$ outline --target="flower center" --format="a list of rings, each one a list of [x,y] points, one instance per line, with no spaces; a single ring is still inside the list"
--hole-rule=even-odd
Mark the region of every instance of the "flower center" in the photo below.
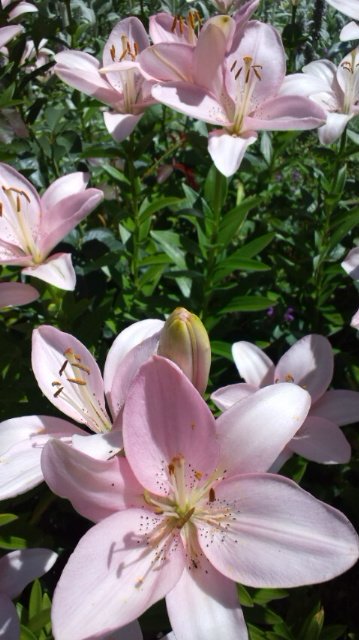
[[[65,360],[58,373],[60,380],[54,380],[51,385],[56,389],[54,393],[54,398],[60,397],[75,410],[83,415],[83,422],[89,425],[94,431],[102,433],[112,430],[111,421],[98,400],[89,390],[87,380],[91,372],[89,367],[83,364],[81,357],[77,354],[69,347],[64,351]]]
[[[190,45],[195,45],[197,40],[198,35],[201,25],[201,16],[197,10],[190,10],[187,15],[187,19],[179,15],[174,15],[173,22],[171,28],[172,33],[178,32],[182,37],[184,33],[184,27],[186,24],[187,30],[187,39]]]
[[[22,250],[27,254],[31,254],[35,263],[39,263],[42,261],[42,257],[36,246],[28,217],[30,217],[25,215],[28,211],[28,206],[31,202],[28,194],[23,190],[16,187],[8,187],[2,186],[2,189],[7,199],[10,209],[8,212],[7,221],[13,229],[17,239],[20,240]],[[1,202],[0,215],[3,215],[3,206]]]
[[[253,64],[253,57],[244,55],[242,64],[235,59],[230,68],[230,73],[233,74],[236,86],[235,91],[235,109],[232,128],[232,133],[238,134],[241,132],[244,118],[252,109],[252,96],[257,82],[261,80],[261,75],[262,65],[258,64]]]

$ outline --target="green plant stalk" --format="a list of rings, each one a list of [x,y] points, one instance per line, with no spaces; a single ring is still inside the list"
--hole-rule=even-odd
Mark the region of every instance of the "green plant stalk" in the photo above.
[[[203,301],[200,316],[204,323],[208,314],[208,308],[213,292],[212,281],[216,266],[220,247],[218,241],[218,240],[222,209],[221,203],[219,198],[221,175],[217,168],[216,170],[215,175],[215,193],[218,197],[214,201],[212,209],[213,213],[212,226],[209,242],[209,247],[207,255],[207,262],[206,266],[203,290]]]
[[[132,235],[133,248],[132,253],[131,268],[131,272],[133,279],[133,293],[135,297],[139,284],[139,264],[140,242],[140,227],[139,204],[138,200],[139,198],[138,182],[136,176],[136,171],[134,163],[134,134],[132,133],[129,139],[129,149],[127,158],[128,164],[128,172],[131,189],[130,201],[132,212],[132,218],[134,225],[134,229]]]

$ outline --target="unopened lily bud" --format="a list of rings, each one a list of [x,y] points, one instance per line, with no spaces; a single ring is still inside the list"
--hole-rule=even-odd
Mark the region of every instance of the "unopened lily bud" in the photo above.
[[[201,394],[203,394],[207,386],[210,366],[211,362],[211,354],[209,338],[205,328],[199,317],[183,308],[180,307],[175,309],[166,321],[160,335],[158,350],[158,354],[171,360],[177,364]]]

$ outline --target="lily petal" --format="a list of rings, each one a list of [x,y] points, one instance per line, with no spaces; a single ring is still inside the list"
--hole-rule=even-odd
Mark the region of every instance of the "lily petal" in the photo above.
[[[359,21],[359,8],[357,0],[327,0],[328,4],[329,4],[336,9],[346,15]]]
[[[331,144],[337,140],[342,134],[349,121],[352,119],[354,114],[346,114],[331,112],[327,113],[327,119],[326,123],[318,129],[318,133],[319,139],[322,144]]]
[[[324,418],[313,416],[309,416],[301,428],[288,445],[288,448],[298,454],[303,456],[308,459],[323,464],[341,464],[346,463],[350,460],[351,454],[351,448],[340,428],[332,421]]]
[[[342,41],[346,41],[355,40],[359,39],[359,25],[355,22],[350,22],[350,23],[344,26],[340,34],[340,40]]]
[[[187,487],[192,486],[197,472],[202,475],[204,480],[216,467],[219,453],[215,435],[215,422],[211,412],[198,392],[179,368],[167,359],[155,356],[142,366],[135,378],[127,396],[123,416],[123,435],[126,455],[134,473],[146,489],[158,495],[166,495],[169,490],[170,475],[169,466],[174,458],[184,458],[184,480]],[[155,435],[153,431],[155,424]]]
[[[244,128],[252,130],[305,130],[319,127],[326,121],[326,112],[317,104],[308,98],[301,96],[287,96],[279,95],[261,104],[260,109],[244,119]]]
[[[144,506],[143,489],[135,479],[126,459],[117,456],[109,460],[98,460],[83,453],[58,440],[52,440],[44,447],[41,460],[41,464],[45,480],[53,492],[61,497],[70,500],[76,511],[85,517],[95,522],[102,520],[112,514],[129,507],[140,507]]]
[[[235,403],[240,401],[256,392],[258,390],[257,387],[244,383],[239,383],[237,384],[232,384],[225,387],[220,388],[211,394],[211,399],[220,410],[224,411],[232,407]]]
[[[333,375],[334,361],[332,349],[329,341],[323,336],[316,334],[312,334],[303,337],[299,340],[282,356],[277,365],[275,371],[275,382],[292,382],[303,387],[311,394],[312,402],[316,401],[324,394],[330,383]]]
[[[4,282],[0,284],[0,308],[11,306],[18,306],[31,303],[38,298],[40,294],[35,288],[30,285],[24,284],[17,282]]]
[[[10,598],[4,593],[0,593],[0,638],[8,640],[19,640],[20,634],[20,624],[16,609]]]
[[[11,26],[7,26],[0,28],[0,48],[4,47],[10,40],[20,33],[24,31],[23,27],[20,25],[9,25]]]
[[[297,385],[276,384],[268,386],[260,390],[236,404],[222,414],[217,420],[217,432],[221,450],[221,467],[227,469],[228,476],[241,473],[266,471],[302,425],[308,413],[311,404],[309,394]]]
[[[306,584],[313,584],[328,580],[349,569],[357,561],[359,548],[357,536],[351,524],[342,513],[316,499],[300,488],[292,481],[280,476],[268,474],[253,474],[235,477],[221,482],[216,486],[216,499],[232,506],[230,524],[224,536],[222,529],[202,524],[199,540],[202,550],[216,569],[231,579],[251,587],[293,587]]]
[[[341,264],[342,267],[346,272],[349,275],[355,280],[359,280],[359,247],[354,247],[348,254],[345,259]]]
[[[110,135],[118,142],[120,142],[129,136],[132,132],[138,123],[142,116],[142,114],[138,115],[128,114],[121,114],[109,112],[104,112],[103,114],[105,125]]]
[[[187,640],[191,638],[211,640],[217,640],[221,638],[228,640],[246,640],[248,635],[242,611],[238,598],[235,584],[220,573],[202,555],[196,564],[184,570],[180,579],[173,589],[166,595],[166,603],[169,617],[176,640]]]
[[[23,549],[14,551],[7,554],[0,559],[0,573],[1,591],[6,594],[11,598],[17,597],[30,582],[43,575],[52,568],[57,559],[58,555],[54,552],[47,549],[35,548],[37,549]]]
[[[224,175],[229,177],[237,171],[242,161],[248,146],[254,143],[257,139],[257,134],[253,131],[247,131],[239,136],[230,134],[225,131],[219,130],[215,130],[209,133],[208,146],[208,150],[211,157],[218,170]]]
[[[232,356],[240,376],[250,385],[254,387],[262,387],[274,382],[274,373],[275,367],[271,359],[266,355],[264,351],[252,343],[245,341],[240,341],[232,345]]]
[[[51,255],[44,263],[27,267],[21,270],[23,274],[35,277],[59,288],[65,290],[73,291],[75,289],[76,281],[76,275],[72,265],[72,261],[71,254],[61,253]]]
[[[56,587],[53,601],[52,616],[54,634],[57,640],[84,640],[89,637],[100,636],[115,630],[135,619],[150,606],[163,597],[170,591],[179,579],[185,564],[184,549],[178,532],[173,533],[154,546],[150,541],[151,533],[161,526],[162,518],[149,511],[141,509],[131,509],[111,515],[90,529],[81,540],[69,560]],[[146,515],[149,519],[147,525]]]
[[[57,63],[54,68],[55,74],[72,87],[98,99],[100,101],[111,106],[115,105],[118,101],[120,97],[119,93],[113,88],[99,72],[100,64],[94,57],[84,52],[78,51],[63,51],[54,56]]]
[[[329,390],[312,406],[310,414],[316,416],[324,418],[333,422],[338,425],[344,425],[359,422],[359,392],[348,390]]]

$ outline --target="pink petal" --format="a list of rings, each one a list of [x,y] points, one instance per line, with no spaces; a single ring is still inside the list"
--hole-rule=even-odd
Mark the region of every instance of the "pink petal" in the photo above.
[[[330,5],[339,11],[348,16],[357,20],[359,20],[359,8],[357,0],[326,0]]]
[[[208,20],[200,31],[197,44],[193,53],[193,78],[195,83],[204,88],[210,93],[221,99],[221,92],[223,92],[223,64],[225,60],[225,55],[235,29],[235,21],[228,16],[217,16]]]
[[[257,587],[291,587],[326,581],[349,569],[358,558],[358,538],[352,526],[345,516],[335,509],[319,501],[284,477],[268,474],[253,474],[233,478],[219,483],[215,490],[219,508],[222,500],[232,510],[227,528],[201,524],[199,541],[203,552],[217,569],[229,578],[248,586]]]
[[[20,624],[17,613],[16,609],[10,598],[5,594],[0,592],[0,637],[1,637],[7,640],[19,640],[20,634]]]
[[[193,30],[189,28],[183,20],[180,30],[180,25],[178,20],[173,30],[174,20],[172,15],[168,13],[162,12],[149,17],[149,33],[153,44],[164,43],[173,43],[195,45],[197,38]]]
[[[99,637],[119,628],[133,620],[172,589],[179,579],[185,564],[184,552],[179,533],[175,531],[156,544],[151,542],[151,534],[162,526],[163,519],[149,511],[138,509],[132,509],[110,516],[90,529],[80,541],[65,567],[54,594],[52,619],[54,634],[57,640],[84,640],[90,637]]]
[[[109,112],[104,112],[103,114],[105,125],[110,135],[118,142],[120,142],[129,136],[132,132],[138,123],[142,116],[142,114],[138,115],[126,114],[121,114]]]
[[[342,41],[346,41],[355,40],[359,39],[359,26],[358,24],[354,22],[350,22],[350,23],[344,26],[340,34],[340,40]]]
[[[237,171],[242,161],[248,146],[254,143],[257,138],[257,134],[253,131],[247,131],[239,136],[230,134],[223,130],[216,130],[209,133],[208,150],[211,157],[218,170],[224,175],[229,177]]]
[[[106,395],[110,392],[117,369],[121,364],[126,355],[136,346],[146,339],[152,336],[157,335],[164,325],[164,321],[155,319],[147,319],[133,323],[120,332],[112,344],[108,352],[104,369],[104,383]]]
[[[63,438],[70,441],[73,434],[80,434],[81,430],[64,420],[47,416],[27,416],[4,421],[0,425],[0,454],[1,458],[0,473],[0,500],[7,499],[26,492],[36,486],[43,481],[43,476],[40,463],[42,449],[49,438]]]
[[[273,383],[274,379],[274,365],[271,359],[266,355],[264,351],[252,343],[245,341],[241,341],[233,344],[232,349],[232,356],[238,371],[240,375],[246,382],[254,387],[262,387]]]
[[[72,265],[71,254],[60,253],[51,255],[44,263],[27,267],[21,270],[23,274],[35,277],[61,289],[71,291],[75,289],[76,281],[76,275]]]
[[[322,144],[331,144],[337,140],[342,134],[349,121],[353,118],[353,114],[349,114],[335,113],[327,113],[327,122],[322,126],[318,129],[318,133],[319,139]]]
[[[252,112],[252,115],[245,117],[244,122],[244,128],[251,130],[304,130],[316,128],[322,125],[326,119],[326,114],[323,108],[308,98],[299,95],[285,96],[280,95],[262,103],[259,109]]]
[[[232,407],[235,403],[240,401],[256,392],[258,389],[251,385],[244,383],[240,383],[236,384],[232,384],[221,388],[211,394],[211,399],[220,410],[224,411]]]
[[[20,25],[14,25],[10,26],[0,27],[0,48],[4,47],[10,40],[20,33],[24,31],[23,27]]]
[[[316,416],[325,418],[340,426],[357,422],[359,422],[359,392],[348,390],[329,390],[314,404],[313,404],[310,412],[310,416]]]
[[[217,420],[217,432],[221,450],[221,468],[227,469],[228,476],[240,473],[266,471],[302,425],[308,413],[310,406],[310,397],[308,393],[296,385],[277,384],[263,388],[233,406],[222,414]]]
[[[123,413],[123,436],[127,458],[136,476],[146,489],[160,495],[166,495],[169,490],[170,473],[168,467],[177,456],[184,458],[184,482],[188,488],[193,486],[195,472],[202,474],[204,480],[214,469],[218,460],[218,446],[215,436],[215,421],[205,402],[189,380],[176,365],[164,358],[155,356],[142,366],[135,378],[128,394]]]
[[[32,365],[35,376],[42,392],[58,409],[70,417],[86,425],[95,432],[105,432],[111,430],[111,422],[105,408],[103,383],[101,373],[94,358],[82,343],[73,336],[48,325],[43,325],[33,331],[32,344]],[[81,385],[73,381],[82,381]]]
[[[292,382],[305,388],[311,395],[313,403],[323,395],[330,383],[333,375],[334,360],[331,346],[329,341],[325,337],[316,334],[312,334],[304,337],[297,341],[280,359],[275,370],[275,382]]]
[[[324,418],[314,416],[310,416],[306,420],[302,427],[291,441],[288,446],[294,452],[308,459],[319,463],[330,464],[341,464],[346,463],[350,460],[351,454],[351,447],[339,427],[331,421]]]
[[[351,320],[351,321],[350,325],[354,328],[359,329],[359,309],[354,315]]]
[[[39,247],[44,254],[48,254],[55,245],[61,240],[104,199],[104,193],[98,189],[86,189],[88,175],[81,173],[74,173],[63,177],[55,181],[45,193],[41,199],[42,213],[41,235],[39,239]]]
[[[115,422],[117,427],[121,424],[120,412],[123,407],[131,384],[141,365],[145,363],[149,358],[157,352],[159,337],[159,332],[142,341],[128,352],[115,369],[113,375],[113,381],[108,400],[112,415],[117,419],[119,417],[119,423]]]
[[[52,568],[57,559],[58,555],[47,549],[36,548],[38,549],[23,549],[14,551],[7,554],[0,559],[0,577],[1,591],[6,594],[11,598],[17,597],[30,582],[43,575]]]
[[[14,7],[14,8],[10,10],[9,15],[10,20],[12,20],[25,13],[37,12],[38,10],[33,4],[26,2],[19,2],[19,4]]]
[[[113,430],[107,433],[86,434],[76,435],[72,436],[72,444],[73,448],[99,460],[107,460],[113,457],[123,449],[122,434],[120,430]]]
[[[0,201],[2,208],[2,215],[0,219],[0,236],[6,243],[20,247],[25,254],[29,253],[31,249],[25,240],[23,227],[19,222],[19,217],[17,211],[19,207],[26,223],[27,231],[27,235],[30,236],[30,243],[37,234],[40,222],[40,200],[38,195],[31,183],[12,167],[4,163],[0,163],[0,180],[2,187],[0,194]]]
[[[137,50],[140,52],[149,46],[149,39],[142,23],[137,17],[132,16],[119,21],[112,30],[104,48],[103,55],[103,66],[109,65],[114,62],[114,58],[120,59],[124,51],[124,45],[122,44],[124,40],[129,46],[131,51],[134,51],[134,43],[136,43]]]
[[[29,285],[16,282],[4,282],[0,284],[0,308],[11,306],[18,306],[31,303],[39,297],[39,292],[33,287]]]
[[[163,85],[157,84],[152,88],[152,95],[155,100],[191,117],[210,123],[221,126],[230,126],[231,123],[221,104],[212,96],[208,94],[205,90],[198,86],[183,82],[174,82]]]
[[[76,511],[85,517],[96,522],[102,520],[112,514],[130,507],[139,507],[144,506],[143,489],[136,480],[133,475],[126,459],[118,456],[106,461],[93,458],[57,440],[52,440],[44,447],[41,462],[44,478],[52,491],[61,497],[70,500]],[[88,436],[89,440],[94,436]]]
[[[188,82],[192,82],[192,73],[194,49],[186,44],[174,44],[162,43],[147,48],[143,53],[138,56],[138,60],[141,70],[146,78],[157,80],[163,82],[174,82],[179,81]]]
[[[121,96],[99,72],[100,64],[94,57],[84,52],[68,50],[59,53],[54,57],[57,63],[54,68],[54,71],[61,79],[72,87],[81,91],[88,95],[96,97],[100,101],[112,106],[118,102]]]
[[[191,563],[183,572],[181,578],[172,590],[166,595],[166,603],[169,617],[174,634],[176,640],[200,639],[211,640],[217,640],[221,638],[225,640],[246,640],[248,635],[235,584],[219,573],[202,554],[195,562],[196,566]]]
[[[341,264],[342,268],[355,280],[359,279],[359,247],[355,247],[348,253],[345,259]]]

